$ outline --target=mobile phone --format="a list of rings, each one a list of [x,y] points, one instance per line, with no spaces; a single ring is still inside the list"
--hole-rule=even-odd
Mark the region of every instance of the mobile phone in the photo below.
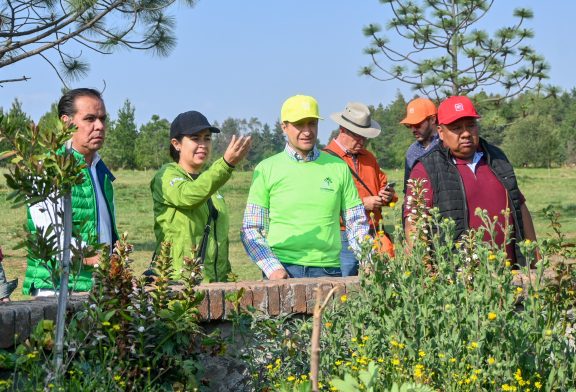
[[[395,182],[388,182],[384,190],[389,190],[390,188],[394,188],[396,184]]]

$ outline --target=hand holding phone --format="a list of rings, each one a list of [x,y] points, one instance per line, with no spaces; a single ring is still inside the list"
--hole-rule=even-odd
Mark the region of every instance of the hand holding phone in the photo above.
[[[391,190],[395,187],[396,183],[394,182],[388,182],[384,189],[385,191],[390,190]]]

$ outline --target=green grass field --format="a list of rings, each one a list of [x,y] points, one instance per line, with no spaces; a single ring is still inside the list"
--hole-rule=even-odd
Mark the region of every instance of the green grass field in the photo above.
[[[562,168],[560,169],[518,169],[517,174],[521,188],[527,200],[527,204],[533,215],[538,237],[550,237],[551,231],[541,210],[550,204],[560,213],[563,230],[569,238],[576,238],[576,169]],[[129,240],[134,246],[134,268],[137,273],[142,272],[148,264],[154,247],[152,204],[148,185],[154,171],[117,171],[115,185],[118,227],[119,232],[129,232]],[[246,255],[239,238],[242,216],[251,179],[251,172],[237,172],[222,190],[229,207],[231,224],[230,231],[230,255],[233,271],[239,276],[239,280],[256,280],[262,278],[259,270]],[[12,249],[24,235],[24,228],[26,213],[24,208],[13,209],[6,200],[7,188],[3,174],[0,179],[0,245],[3,249],[5,257],[4,265],[8,279],[20,278],[20,286],[14,294],[12,299],[25,299],[20,291],[25,269],[25,251]],[[399,184],[397,188],[401,190],[403,170],[386,170],[389,178]],[[0,169],[0,173],[6,173],[6,170]]]

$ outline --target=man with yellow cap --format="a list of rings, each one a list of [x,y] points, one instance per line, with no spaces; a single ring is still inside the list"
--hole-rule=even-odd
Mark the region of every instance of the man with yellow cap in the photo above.
[[[263,161],[255,168],[243,221],[241,238],[247,253],[269,279],[278,279],[327,276],[341,276],[340,259],[341,244],[340,235],[340,215],[344,221],[352,249],[358,254],[360,250],[359,243],[369,232],[363,205],[347,165],[340,159],[316,148],[319,114],[317,101],[309,96],[297,95],[287,99],[281,108],[281,125],[287,140],[285,150]]]
[[[411,130],[416,140],[408,149],[406,153],[404,184],[404,193],[406,193],[406,185],[412,168],[417,159],[423,155],[438,143],[438,135],[436,130],[437,126],[437,111],[436,106],[429,98],[416,98],[408,103],[406,110],[406,117],[400,123],[404,125]]]

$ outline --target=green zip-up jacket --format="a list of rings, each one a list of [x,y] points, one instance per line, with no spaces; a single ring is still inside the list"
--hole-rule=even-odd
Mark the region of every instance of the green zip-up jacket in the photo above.
[[[82,183],[73,187],[71,196],[72,208],[73,234],[78,232],[83,242],[89,245],[95,245],[99,243],[99,233],[98,208],[107,208],[110,217],[112,230],[111,236],[113,245],[118,238],[115,219],[114,197],[112,183],[115,178],[103,162],[98,157],[95,165],[96,177],[92,175],[89,166],[82,169],[83,179]],[[49,271],[41,260],[33,258],[28,251],[27,267],[23,284],[23,294],[30,294],[31,288],[44,289],[53,289],[54,287]],[[92,287],[92,281],[93,267],[83,265],[79,274],[71,271],[69,289],[80,292],[89,291]],[[28,229],[32,234],[36,233],[36,226],[47,227],[50,222],[48,214],[31,214],[31,206],[27,210],[28,222]],[[97,180],[106,202],[104,206],[98,204],[94,184]],[[76,151],[72,150],[79,164],[86,164],[84,156]],[[42,204],[42,208],[52,209],[56,206]]]
[[[226,281],[231,268],[228,256],[228,242],[229,219],[227,208],[223,197],[218,191],[231,177],[233,170],[221,157],[195,179],[180,166],[176,163],[170,163],[163,166],[156,174],[150,184],[153,199],[154,217],[154,228],[156,239],[156,254],[159,253],[161,243],[166,241],[172,244],[171,251],[176,277],[180,277],[184,257],[194,257],[196,248],[200,246],[209,215],[208,198],[211,199],[218,213],[217,219],[211,222],[204,266],[204,280],[208,282]]]

